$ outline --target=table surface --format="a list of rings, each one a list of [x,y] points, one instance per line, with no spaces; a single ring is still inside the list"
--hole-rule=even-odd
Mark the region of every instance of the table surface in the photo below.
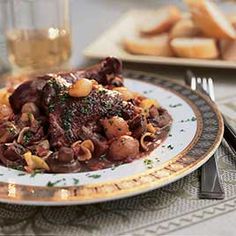
[[[73,54],[71,60],[71,64],[76,67],[78,66],[83,67],[91,64],[95,62],[94,60],[88,60],[82,56],[83,49],[95,40],[100,34],[106,30],[123,14],[130,9],[139,8],[148,8],[155,7],[166,4],[178,4],[183,9],[185,9],[184,5],[180,3],[182,1],[174,0],[158,0],[160,1],[147,0],[143,1],[139,0],[103,0],[75,1],[72,1],[72,10],[71,14],[72,18],[73,48]],[[234,236],[236,228],[235,219],[236,221],[236,211],[232,212],[188,227],[174,232],[169,235],[221,235],[225,234]],[[227,97],[234,96],[236,95],[236,70],[228,70],[209,68],[197,68],[193,67],[192,69],[198,76],[213,77],[216,83],[216,97],[218,101],[226,96],[225,90],[227,89]],[[141,70],[149,72],[152,72],[167,76],[175,79],[182,80],[186,71],[186,67],[185,67],[150,65],[143,65],[132,63],[124,63],[124,68],[127,69]],[[231,9],[232,3],[227,3],[223,6],[227,10]]]
[[[84,58],[82,54],[83,49],[95,40],[100,34],[106,30],[124,13],[129,10],[136,8],[146,8],[157,7],[166,4],[177,4],[184,10],[184,5],[178,0],[118,0],[71,0],[71,17],[72,25],[73,47],[73,52],[70,64],[74,67],[85,67],[94,63],[96,61]],[[167,235],[224,235],[235,235],[236,227],[236,211],[232,211],[214,218],[209,219],[197,224],[190,224],[190,226],[174,231]],[[216,95],[217,101],[222,101],[222,99],[234,97],[236,96],[236,70],[228,70],[209,68],[199,68],[193,67],[192,70],[197,76],[214,78],[216,85]],[[182,81],[184,77],[187,67],[171,66],[147,65],[128,63],[124,63],[124,69],[142,70],[148,72],[152,72]],[[232,10],[232,1],[223,6],[228,10]],[[236,13],[236,8],[234,5],[235,11]]]

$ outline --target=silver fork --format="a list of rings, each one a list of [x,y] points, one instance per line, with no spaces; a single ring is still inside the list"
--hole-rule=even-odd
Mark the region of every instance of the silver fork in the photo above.
[[[200,191],[199,196],[200,198],[209,199],[223,199],[225,195],[222,186],[219,175],[218,167],[217,164],[215,154],[202,166],[201,171],[201,176]],[[200,90],[206,94],[210,97],[212,101],[215,101],[214,86],[212,78],[204,78],[202,79],[198,77],[199,78],[192,77],[191,82],[191,86],[192,90]]]

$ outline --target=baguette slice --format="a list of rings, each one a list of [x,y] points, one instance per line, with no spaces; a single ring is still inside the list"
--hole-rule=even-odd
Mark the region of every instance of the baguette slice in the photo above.
[[[227,17],[231,24],[233,25],[234,29],[236,29],[236,15],[234,14],[235,15],[231,15]]]
[[[185,0],[191,12],[192,17],[197,26],[199,26],[206,36],[215,38],[220,39],[235,39],[236,37],[236,33],[233,27],[226,17],[223,14],[217,6],[216,4],[207,0]]]
[[[199,27],[197,27],[191,19],[181,19],[173,26],[170,32],[170,38],[174,38],[191,37],[199,36],[201,35],[201,31]]]
[[[220,40],[219,42],[219,46],[222,59],[228,61],[236,61],[236,40]],[[235,17],[231,17],[230,20],[233,25],[233,26],[236,30],[236,17],[234,16]]]
[[[234,41],[225,40],[221,40],[219,44],[220,48],[220,52],[221,52],[222,59],[229,61],[236,61],[236,40]]]
[[[169,39],[168,34],[161,34],[161,35],[150,37],[142,37],[138,35],[134,36],[126,37],[123,39],[123,43],[124,49],[130,53],[137,54],[151,55],[160,56],[164,56],[168,57],[173,56],[173,53],[169,44]]]
[[[181,14],[178,8],[174,6],[168,6],[166,7],[161,8],[158,10],[152,10],[144,12],[142,16],[140,16],[139,23],[138,27],[141,34],[144,35],[154,35],[162,33],[169,31],[172,26],[181,18]]]
[[[176,38],[171,41],[171,46],[176,55],[180,57],[190,58],[203,59],[210,59],[217,58],[217,57],[219,53],[216,45],[216,41],[214,39],[208,38]]]

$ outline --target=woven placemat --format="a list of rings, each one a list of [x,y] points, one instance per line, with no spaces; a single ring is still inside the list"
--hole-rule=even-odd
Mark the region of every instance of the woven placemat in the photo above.
[[[35,207],[4,204],[0,204],[0,234],[41,235],[136,235],[155,235],[166,234],[171,232],[226,213],[236,209],[236,158],[230,151],[224,142],[217,152],[219,166],[222,180],[226,195],[225,200],[199,200],[198,196],[199,184],[199,172],[197,171],[178,181],[172,184],[157,190],[134,197],[116,201],[82,206],[54,207]],[[220,107],[229,118],[231,123],[236,126],[236,94],[228,99],[222,99],[218,102]]]

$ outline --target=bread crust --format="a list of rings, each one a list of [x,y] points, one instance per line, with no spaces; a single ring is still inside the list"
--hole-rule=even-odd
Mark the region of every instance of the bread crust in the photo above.
[[[173,50],[177,56],[186,58],[207,59],[213,59],[218,57],[219,53],[216,43],[217,42],[213,39],[199,38],[176,38],[171,41],[171,46]]]
[[[191,19],[181,19],[173,26],[170,32],[170,37],[171,39],[175,38],[192,37],[200,36],[201,35],[201,31],[194,23]]]
[[[162,34],[154,37],[144,38],[138,36],[131,38],[127,37],[123,39],[123,45],[124,49],[130,53],[135,54],[151,55],[156,56],[162,56],[169,57],[173,56],[173,53],[171,48],[169,44],[169,39],[168,34]]]
[[[169,31],[174,24],[179,20],[181,19],[181,13],[177,7],[173,6],[169,6],[159,10],[159,12],[162,11],[164,12],[165,11],[166,16],[158,22],[155,23],[153,27],[146,29],[145,24],[144,25],[140,27],[140,31],[141,35],[146,36],[150,36],[160,34]],[[156,11],[157,16],[158,15],[158,11]]]
[[[226,17],[225,17],[214,3],[207,0],[185,0],[190,10],[192,17],[193,20],[199,28],[203,31],[206,36],[211,37],[218,39],[234,39],[236,38],[236,34],[234,29],[231,24]]]

